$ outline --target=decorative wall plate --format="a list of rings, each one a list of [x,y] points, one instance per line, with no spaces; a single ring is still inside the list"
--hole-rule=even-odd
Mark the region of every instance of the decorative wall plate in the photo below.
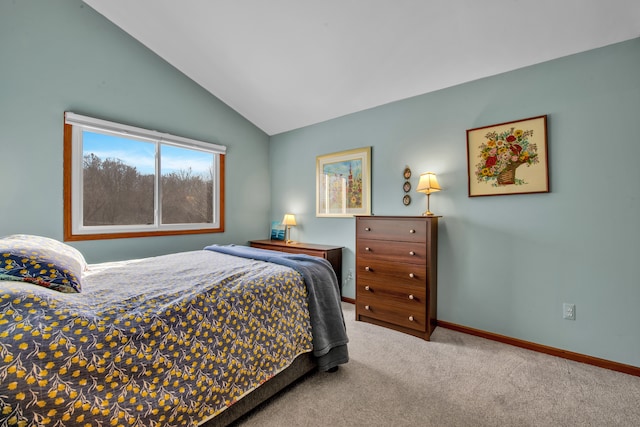
[[[403,174],[404,178],[408,180],[411,176],[411,171],[409,167],[406,167]]]
[[[411,203],[411,197],[409,195],[405,195],[403,198],[403,203],[406,207],[407,206]]]
[[[406,181],[403,186],[403,189],[405,193],[408,193],[411,189],[411,183],[408,181]]]

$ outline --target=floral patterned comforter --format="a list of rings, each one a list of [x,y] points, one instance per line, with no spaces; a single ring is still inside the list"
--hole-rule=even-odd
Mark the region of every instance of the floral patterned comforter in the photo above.
[[[193,251],[138,260],[134,262],[92,266],[83,281],[82,293],[66,294],[23,282],[0,282],[0,425],[113,426],[169,426],[196,425],[211,418],[288,366],[299,355],[313,349],[305,286],[301,275],[288,267],[207,251]]]

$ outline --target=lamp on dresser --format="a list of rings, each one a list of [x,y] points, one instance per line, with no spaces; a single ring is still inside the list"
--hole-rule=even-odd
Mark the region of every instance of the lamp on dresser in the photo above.
[[[287,244],[292,242],[290,239],[290,230],[291,226],[295,226],[297,225],[295,217],[295,215],[291,214],[285,214],[283,219],[282,224],[286,226],[285,241]]]
[[[433,214],[430,210],[429,204],[430,202],[430,194],[434,192],[441,191],[441,188],[438,183],[435,173],[431,172],[427,172],[420,175],[418,186],[416,190],[417,192],[421,192],[427,194],[427,210],[423,214],[423,216],[433,216]]]

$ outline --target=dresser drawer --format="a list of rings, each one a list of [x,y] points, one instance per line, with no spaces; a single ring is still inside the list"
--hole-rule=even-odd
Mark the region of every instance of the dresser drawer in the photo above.
[[[380,259],[397,262],[417,264],[426,264],[427,256],[425,243],[419,242],[398,242],[381,240],[361,239],[357,243],[356,252],[357,250],[357,256],[363,259]]]
[[[321,258],[327,258],[327,252],[325,251],[321,251],[309,249],[301,248],[293,248],[283,247],[278,249],[278,250],[286,253],[299,254],[304,254]]]
[[[301,247],[293,246],[290,247],[281,245],[277,246],[273,245],[262,244],[251,242],[251,246],[257,248],[276,251],[281,252],[297,254],[304,254],[317,257],[323,258],[327,259],[327,251],[318,250]]]
[[[373,297],[388,299],[397,303],[405,303],[426,305],[426,287],[422,285],[400,285],[396,283],[385,283],[369,282],[362,280],[356,284],[356,298],[363,296],[375,296]]]
[[[373,259],[368,259],[356,258],[356,278],[357,282],[363,281],[368,283],[372,282],[383,283],[387,282],[401,285],[420,286],[425,287],[427,278],[426,269],[424,265],[398,263]]]
[[[373,239],[412,242],[426,242],[427,228],[427,223],[423,220],[417,219],[385,220],[370,218],[357,218],[356,225],[356,235],[357,239]]]
[[[356,309],[359,316],[369,317],[415,330],[422,331],[426,331],[426,310],[424,306],[419,304],[396,304],[386,299],[367,296],[362,296],[357,299],[356,304]]]

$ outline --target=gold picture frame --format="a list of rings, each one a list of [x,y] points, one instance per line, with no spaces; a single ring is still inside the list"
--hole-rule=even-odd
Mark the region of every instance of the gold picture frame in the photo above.
[[[547,115],[540,116],[467,130],[468,197],[536,193],[545,193],[549,191],[548,155],[547,139]]]
[[[316,217],[351,217],[355,215],[371,215],[371,147],[365,147],[356,149],[323,155],[316,157]]]

